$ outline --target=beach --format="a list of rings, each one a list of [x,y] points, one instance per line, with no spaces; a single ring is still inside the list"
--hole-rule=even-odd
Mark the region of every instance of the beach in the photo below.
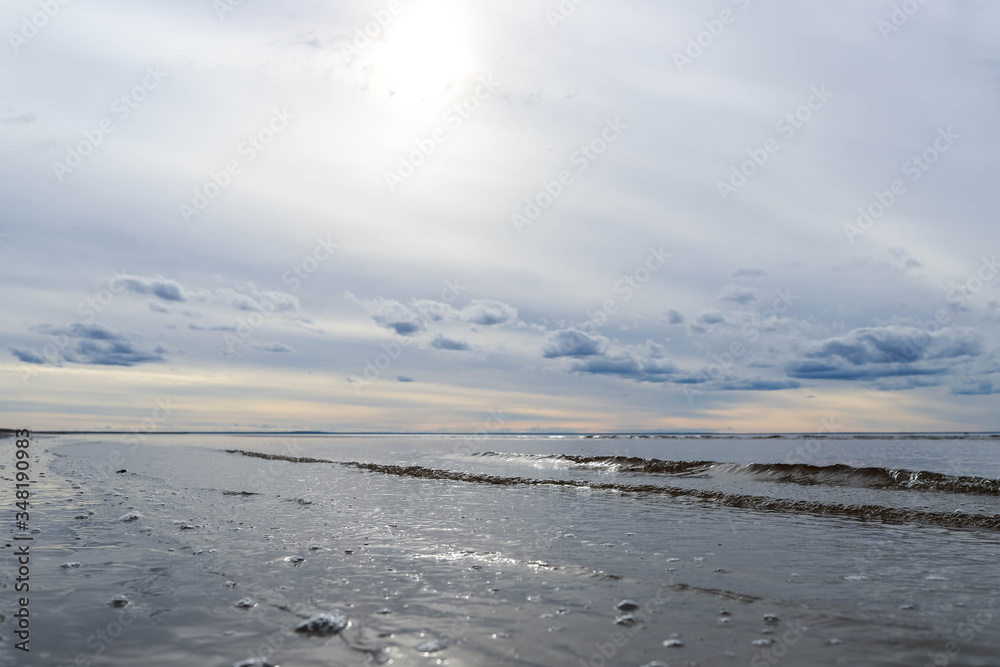
[[[255,658],[281,665],[648,665],[859,665],[996,665],[1000,578],[994,565],[1000,524],[997,437],[976,436],[786,436],[275,436],[162,434],[135,446],[117,435],[36,436],[31,588],[31,654],[4,658],[23,665],[232,665]],[[295,628],[324,612],[346,620],[346,627],[323,634]],[[3,587],[11,590],[14,546],[2,549]],[[8,615],[0,630],[7,643],[13,619]]]

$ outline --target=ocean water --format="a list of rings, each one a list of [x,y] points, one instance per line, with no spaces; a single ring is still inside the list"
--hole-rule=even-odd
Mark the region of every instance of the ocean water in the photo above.
[[[17,665],[199,666],[266,665],[695,665],[1000,665],[1000,438],[996,434],[709,436],[413,436],[144,435],[137,437],[80,434],[37,436],[32,443],[31,653],[12,650],[14,625],[13,456],[0,462],[0,500],[11,515],[9,534],[0,549],[2,662]]]

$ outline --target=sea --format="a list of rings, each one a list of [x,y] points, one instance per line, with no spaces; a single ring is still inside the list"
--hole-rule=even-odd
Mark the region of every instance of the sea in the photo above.
[[[1000,666],[1000,435],[989,433],[861,434],[419,434],[157,434],[61,433],[30,437],[30,520],[16,527],[14,439],[0,440],[0,503],[4,532],[0,540],[0,664],[35,666],[324,667],[335,665],[745,666]],[[30,575],[24,575],[18,549],[30,543]],[[31,590],[16,593],[21,575]],[[25,628],[21,597],[30,615]]]

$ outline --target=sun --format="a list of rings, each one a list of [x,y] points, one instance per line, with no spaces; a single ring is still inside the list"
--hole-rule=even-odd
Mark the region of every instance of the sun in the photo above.
[[[411,3],[403,3],[401,11],[386,28],[384,38],[372,45],[370,55],[371,75],[374,80],[386,87],[393,96],[408,100],[432,100],[445,95],[450,85],[459,83],[473,74],[476,69],[470,24],[463,12],[462,6],[449,0],[418,0]]]

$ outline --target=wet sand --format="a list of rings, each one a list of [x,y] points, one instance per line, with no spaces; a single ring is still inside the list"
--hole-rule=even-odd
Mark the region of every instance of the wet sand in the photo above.
[[[135,449],[96,435],[39,438],[34,446],[36,476],[32,576],[32,651],[29,662],[5,652],[10,665],[232,665],[255,658],[279,665],[648,665],[924,665],[946,656],[950,665],[992,665],[999,654],[998,494],[996,440],[919,441],[830,440],[816,451],[804,439],[730,440],[492,438],[288,438],[233,436],[157,436]],[[10,590],[12,546],[0,549],[0,582]],[[950,461],[979,457],[978,467],[957,471],[939,451],[951,446]],[[13,628],[8,614],[0,629],[6,644]],[[899,462],[920,463],[900,472]]]

